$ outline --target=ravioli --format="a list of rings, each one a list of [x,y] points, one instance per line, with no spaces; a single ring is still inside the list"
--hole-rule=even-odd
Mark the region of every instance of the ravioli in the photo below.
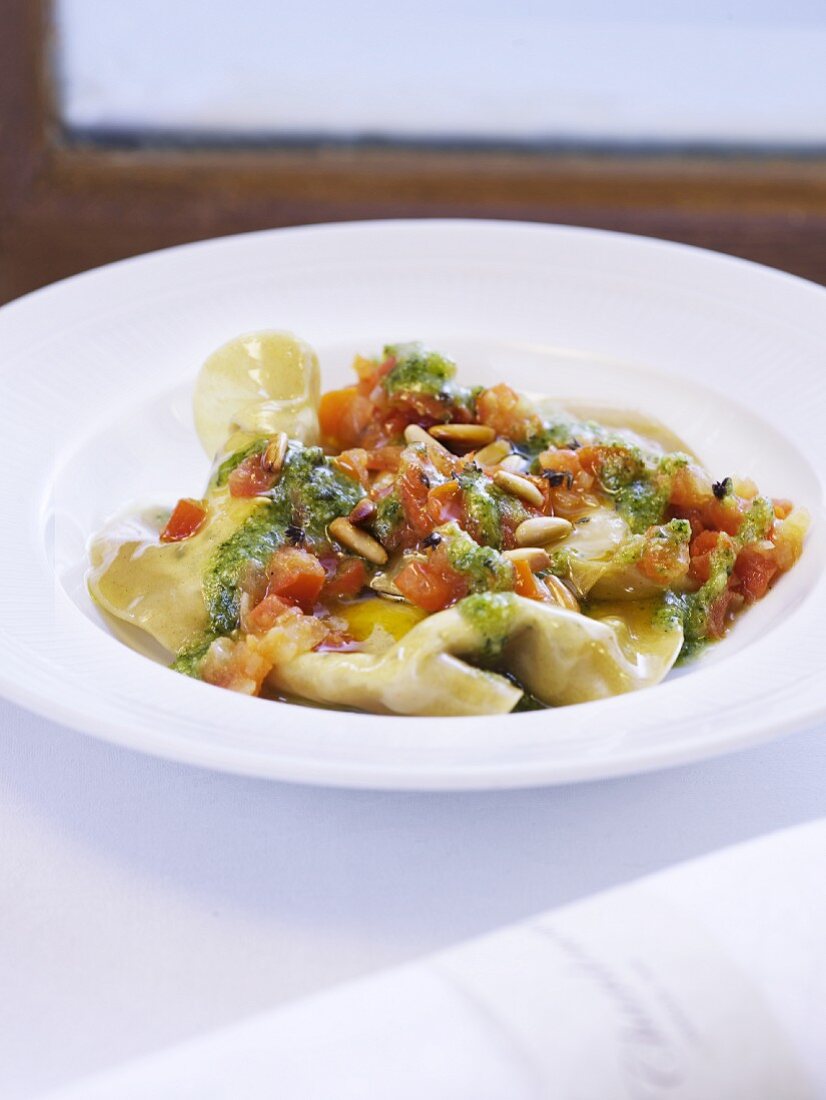
[[[473,596],[421,621],[382,653],[309,653],[273,670],[268,683],[277,690],[331,704],[382,713],[441,715],[504,713],[513,709],[522,694],[514,679],[549,707],[593,701],[659,683],[679,655],[683,637],[679,623],[656,624],[643,614],[628,621],[615,613],[599,619],[508,593]]]
[[[738,614],[762,597],[801,555],[809,517],[786,500],[768,500],[749,480],[727,476],[715,482],[675,432],[639,412],[517,394],[504,383],[488,388],[458,384],[453,360],[417,342],[389,345],[375,358],[356,357],[354,384],[320,395],[318,360],[310,347],[289,333],[268,331],[241,336],[208,357],[195,388],[195,425],[213,463],[203,497],[110,521],[91,542],[88,581],[91,594],[105,612],[141,629],[168,650],[174,669],[223,688],[384,714],[475,715],[587,703],[654,686],[680,661],[725,634]]]

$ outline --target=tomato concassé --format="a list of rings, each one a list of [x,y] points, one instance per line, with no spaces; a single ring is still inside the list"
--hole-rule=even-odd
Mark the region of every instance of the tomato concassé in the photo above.
[[[261,693],[276,670],[306,653],[383,653],[429,617],[453,608],[495,618],[513,596],[590,620],[622,617],[631,604],[655,630],[679,632],[668,666],[724,635],[740,611],[762,598],[801,555],[806,518],[789,500],[764,497],[752,481],[726,473],[716,481],[690,452],[670,450],[637,426],[622,430],[544,407],[501,382],[489,387],[460,385],[452,359],[416,343],[389,346],[377,358],[356,357],[354,384],[322,393],[317,408],[319,436],[310,446],[281,431],[251,433],[219,457],[205,498],[179,500],[159,535],[161,544],[199,547],[203,600],[199,631],[179,645],[173,667],[207,681],[253,694]],[[542,705],[502,663],[509,651],[502,638],[489,645],[480,666],[499,670],[525,692],[521,704]],[[625,648],[646,645],[640,632],[623,636]]]

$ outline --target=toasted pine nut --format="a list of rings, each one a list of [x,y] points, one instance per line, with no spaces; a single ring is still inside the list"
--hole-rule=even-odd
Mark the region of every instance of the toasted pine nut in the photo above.
[[[504,557],[512,562],[525,561],[534,572],[550,568],[550,557],[544,549],[537,547],[522,547],[502,552]]]
[[[432,441],[432,437],[423,428],[416,424],[410,424],[404,430],[404,437],[407,443],[428,443]]]
[[[537,517],[524,520],[515,530],[514,535],[517,545],[521,547],[542,547],[559,540],[571,532],[573,525],[565,518],[553,516],[555,517]]]
[[[288,436],[283,432],[279,432],[271,439],[264,452],[262,458],[262,465],[265,470],[275,474],[280,474],[287,453],[288,441]]]
[[[544,582],[548,588],[551,595],[559,606],[572,611],[579,612],[580,608],[579,602],[565,583],[559,578],[553,575],[550,575],[544,578]]]
[[[417,424],[410,424],[404,430],[404,436],[405,440],[408,444],[421,443],[446,450],[440,443],[423,428]]]
[[[442,443],[460,449],[472,449],[492,443],[496,436],[494,429],[485,425],[475,424],[443,424],[432,426],[429,430],[430,435]]]
[[[510,444],[504,440],[496,440],[475,453],[475,461],[481,465],[495,465],[499,463],[509,455],[511,451]]]
[[[351,511],[348,518],[350,522],[356,525],[369,521],[375,516],[377,508],[374,502],[368,497],[363,497],[354,507]]]
[[[366,532],[357,528],[346,518],[338,517],[329,524],[329,532],[340,543],[374,564],[382,565],[386,563],[388,556],[386,552],[379,542]]]
[[[506,471],[519,474],[524,472],[528,466],[527,462],[520,454],[513,453],[504,458],[500,463],[500,467]]]
[[[541,508],[544,504],[544,498],[538,487],[525,477],[507,470],[499,470],[495,471],[493,481],[503,490],[536,507]]]

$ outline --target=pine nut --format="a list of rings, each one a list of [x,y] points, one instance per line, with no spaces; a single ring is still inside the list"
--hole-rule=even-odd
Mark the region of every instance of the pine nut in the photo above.
[[[545,550],[538,547],[522,547],[520,548],[504,551],[502,556],[512,562],[523,561],[527,563],[532,571],[536,572],[550,568],[550,558]]]
[[[264,469],[271,473],[280,474],[287,453],[288,441],[288,436],[283,432],[278,432],[271,440],[268,444],[263,454],[261,462]]]
[[[473,424],[444,424],[432,426],[429,430],[429,434],[443,444],[465,450],[474,449],[492,443],[496,436],[494,429],[485,425]]]
[[[548,588],[551,595],[559,606],[571,611],[580,612],[580,606],[578,601],[566,584],[559,578],[553,575],[550,575],[544,578],[544,582]]]
[[[500,465],[501,469],[518,474],[522,473],[527,469],[528,463],[518,454],[514,453],[509,455],[501,461]]]
[[[374,564],[381,565],[386,563],[388,556],[386,552],[379,542],[366,532],[357,528],[346,518],[338,517],[329,524],[329,532],[340,543]]]
[[[572,531],[573,526],[568,520],[561,517],[536,517],[525,520],[516,528],[514,535],[517,545],[521,547],[541,547],[562,539]]]
[[[475,461],[480,465],[486,465],[491,466],[499,463],[508,456],[511,452],[510,444],[504,440],[498,440],[491,443],[475,453]]]
[[[404,438],[407,444],[414,444],[421,443],[445,454],[450,454],[449,451],[423,428],[417,424],[410,424],[404,430]]]
[[[422,428],[416,424],[409,424],[404,431],[404,437],[407,443],[428,443],[432,442],[432,437]]]
[[[262,455],[262,464],[264,468],[270,472],[279,473],[285,459],[288,447],[288,438],[286,433],[278,432],[269,442]]]
[[[363,497],[354,507],[351,511],[348,518],[351,523],[357,525],[372,520],[376,513],[376,505],[369,497]]]
[[[493,480],[501,489],[538,508],[543,507],[545,502],[542,494],[536,485],[526,478],[510,471],[500,469],[494,473]]]

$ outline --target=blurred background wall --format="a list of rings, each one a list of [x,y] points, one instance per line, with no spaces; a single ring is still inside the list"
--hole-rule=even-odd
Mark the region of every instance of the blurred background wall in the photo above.
[[[317,0],[294,6],[271,0],[0,0],[0,293],[4,300],[74,271],[144,250],[222,233],[304,222],[388,216],[491,216],[586,224],[663,236],[729,251],[826,282],[826,6],[819,0],[669,3],[646,0],[582,0],[578,4],[513,0],[425,0],[412,4]]]
[[[585,0],[566,4],[519,0],[420,0],[415,4],[376,3],[372,0],[308,0],[300,5],[261,0],[145,0],[129,3],[106,0],[57,0],[55,47],[60,117],[76,133],[114,138],[183,137],[356,140],[583,145],[818,148],[826,145],[826,5],[820,0],[694,0],[690,5],[653,0]]]

